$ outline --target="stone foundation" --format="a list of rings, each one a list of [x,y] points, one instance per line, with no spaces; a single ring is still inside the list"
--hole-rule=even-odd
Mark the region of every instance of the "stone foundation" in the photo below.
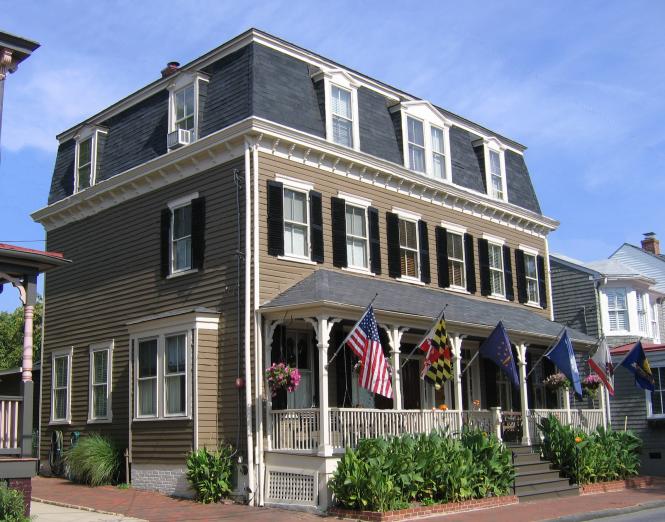
[[[186,466],[181,466],[154,464],[141,464],[133,463],[131,470],[131,482],[133,487],[144,490],[155,491],[172,496],[188,498],[193,498],[194,494],[186,478]]]

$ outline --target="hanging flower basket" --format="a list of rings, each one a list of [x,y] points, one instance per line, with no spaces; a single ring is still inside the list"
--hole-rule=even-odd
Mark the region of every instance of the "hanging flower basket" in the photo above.
[[[559,372],[560,373],[553,374],[549,376],[542,381],[545,386],[550,389],[555,390],[563,389],[567,390],[571,388],[571,383],[563,373]]]
[[[284,389],[288,392],[294,392],[297,388],[299,384],[301,376],[297,368],[293,368],[283,363],[274,363],[265,370],[265,377],[271,392],[272,397],[275,397],[280,390]]]
[[[584,394],[592,398],[596,398],[599,390],[602,384],[601,379],[596,375],[590,374],[582,380],[582,386]]]

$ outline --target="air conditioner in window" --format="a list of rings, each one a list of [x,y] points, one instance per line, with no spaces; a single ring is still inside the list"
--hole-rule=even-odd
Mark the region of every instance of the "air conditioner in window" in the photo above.
[[[167,147],[170,149],[175,149],[187,145],[191,143],[193,139],[193,135],[192,131],[184,129],[177,129],[167,135]]]

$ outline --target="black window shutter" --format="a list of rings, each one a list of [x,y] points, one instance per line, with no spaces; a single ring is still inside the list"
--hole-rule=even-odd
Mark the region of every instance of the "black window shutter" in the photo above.
[[[284,254],[283,201],[283,184],[275,181],[269,180],[267,184],[268,228],[268,252],[270,255],[277,256]]]
[[[373,207],[369,207],[367,210],[368,217],[369,233],[370,265],[370,267],[372,272],[377,275],[381,275],[381,256],[380,243],[379,220],[379,210]]]
[[[435,229],[435,235],[437,259],[438,285],[443,288],[450,287],[449,268],[447,250],[447,231],[444,227],[437,226]]]
[[[421,281],[427,284],[431,282],[430,270],[429,247],[429,242],[427,224],[424,220],[418,220],[419,242],[419,249]]]
[[[547,293],[545,273],[545,265],[543,256],[537,256],[538,279],[539,289],[540,304],[543,309],[547,308]]]
[[[524,252],[520,249],[515,249],[515,263],[517,283],[518,297],[518,301],[521,303],[526,303],[528,299],[525,269],[525,263]]]
[[[487,296],[491,294],[490,274],[489,263],[488,241],[479,237],[478,242],[479,265],[480,269],[480,281],[481,295]]]
[[[171,211],[169,208],[161,210],[160,244],[161,262],[161,276],[164,278],[170,274],[171,263],[170,256],[170,246],[171,236],[170,232],[171,224]]]
[[[388,250],[388,266],[389,276],[395,278],[401,277],[400,249],[399,234],[399,218],[397,214],[388,212],[386,215],[386,226]]]
[[[474,237],[470,234],[466,233],[464,236],[464,246],[467,289],[471,294],[476,293],[477,289],[476,284],[475,263],[474,246]]]
[[[324,260],[323,218],[322,211],[322,196],[320,192],[310,191],[309,195],[310,207],[310,229],[311,257],[312,261],[323,264]]]
[[[337,197],[331,197],[331,211],[332,233],[333,265],[340,268],[348,266],[346,240],[346,235],[345,200]]]
[[[199,269],[203,269],[205,252],[205,197],[200,197],[192,200],[191,205],[191,213],[192,217],[191,224],[191,228],[192,268]]]
[[[510,248],[504,244],[503,249],[504,280],[505,284],[506,298],[511,301],[515,300],[513,285],[513,274],[511,252]]]

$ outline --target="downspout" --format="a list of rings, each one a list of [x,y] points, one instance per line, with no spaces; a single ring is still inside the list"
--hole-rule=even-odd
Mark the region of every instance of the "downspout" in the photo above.
[[[255,381],[256,397],[255,419],[257,431],[257,449],[255,459],[257,471],[258,505],[264,506],[264,477],[263,430],[263,407],[262,350],[262,338],[261,315],[259,309],[260,292],[259,259],[260,254],[259,245],[259,197],[258,140],[253,147],[252,167],[253,199],[253,274],[254,294],[253,298],[254,308]]]
[[[551,273],[548,240],[545,236],[545,260],[544,258],[546,269],[547,277],[548,304],[550,311],[550,320],[554,322],[554,314],[553,305],[552,290]]]
[[[254,452],[252,417],[252,394],[251,371],[251,332],[250,328],[251,314],[251,280],[250,276],[251,264],[251,185],[250,181],[251,163],[251,144],[246,141],[245,146],[245,167],[244,171],[245,197],[245,234],[244,257],[245,262],[244,323],[244,369],[245,393],[247,449],[248,491],[251,495],[249,502],[254,503],[256,492],[255,485]]]
[[[128,409],[128,456],[130,473],[126,479],[127,483],[131,483],[131,469],[133,457],[132,432],[133,406],[134,395],[133,378],[133,368],[134,346],[134,339],[130,337],[129,342],[128,367],[129,368],[128,377],[129,400]]]
[[[43,402],[42,398],[43,396],[42,391],[44,382],[43,381],[43,371],[44,365],[43,361],[44,357],[45,335],[46,305],[46,273],[44,273],[44,288],[42,306],[41,338],[40,345],[40,372],[39,395],[40,398],[38,412],[38,425],[37,457],[39,462],[41,451],[42,429],[42,416]],[[38,471],[39,469],[39,464],[38,465]]]
[[[191,337],[192,341],[192,368],[193,372],[192,387],[193,405],[192,403],[194,424],[193,427],[193,449],[196,451],[199,447],[199,404],[198,381],[198,328],[194,327],[191,331],[192,335]]]

